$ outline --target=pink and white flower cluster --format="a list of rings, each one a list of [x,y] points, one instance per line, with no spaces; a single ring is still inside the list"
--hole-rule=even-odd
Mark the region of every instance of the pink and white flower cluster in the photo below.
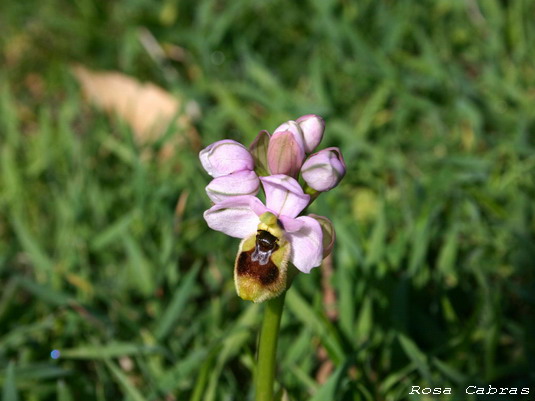
[[[322,192],[334,188],[345,175],[346,166],[339,148],[329,148],[313,153],[323,138],[325,126],[324,120],[316,115],[305,115],[294,121],[288,121],[279,126],[271,135],[266,131],[261,131],[249,149],[234,140],[224,140],[213,143],[200,152],[200,158],[203,168],[214,178],[205,189],[214,205],[203,214],[209,227],[233,237],[246,238],[256,233],[260,216],[267,211],[276,215],[291,245],[290,261],[302,272],[309,273],[312,268],[320,265],[323,258],[331,252],[334,241],[334,230],[329,219],[322,216],[300,216],[301,212]],[[261,187],[264,191],[266,200],[265,205],[256,196]],[[303,183],[303,188],[299,183],[300,177]]]

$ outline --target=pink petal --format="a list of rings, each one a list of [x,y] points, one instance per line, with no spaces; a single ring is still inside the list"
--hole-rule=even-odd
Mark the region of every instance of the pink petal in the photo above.
[[[221,140],[210,145],[201,151],[199,155],[201,163],[206,171],[213,177],[218,177],[243,170],[253,170],[254,166],[253,158],[247,149],[239,143],[233,140]]]
[[[303,163],[305,156],[304,149],[295,139],[293,134],[289,131],[282,131],[274,134],[270,139],[267,152],[267,161],[269,168],[271,174],[284,174],[289,176],[296,177]]]
[[[266,194],[266,206],[280,216],[282,215],[287,216],[292,218],[297,216],[308,204],[310,200],[310,196],[304,193],[303,190],[299,184],[294,178],[284,175],[271,175],[273,176],[260,177]]]
[[[301,149],[305,150],[305,141],[302,130],[297,122],[291,120],[284,123],[277,127],[273,133],[274,135],[279,132],[290,131]]]
[[[296,219],[304,223],[302,228],[298,231],[291,233],[286,233],[292,247],[290,260],[302,273],[309,273],[311,269],[320,265],[323,258],[322,235],[322,230],[319,223],[313,218],[306,216],[302,216]]]
[[[251,209],[254,211],[257,216],[260,216],[265,213],[268,212],[275,214],[277,213],[267,207],[257,198],[255,198],[251,200],[250,205]]]
[[[285,232],[291,233],[297,231],[298,231],[303,227],[304,223],[303,221],[285,216],[279,216],[279,221],[281,222]]]
[[[251,205],[260,201],[255,196],[237,196],[218,203],[204,213],[204,217],[209,227],[214,230],[222,232],[230,236],[238,238],[245,238],[256,232],[259,221],[258,217],[251,207]]]
[[[300,117],[296,120],[303,133],[305,148],[306,153],[311,153],[318,146],[322,139],[325,127],[325,122],[322,117],[313,114],[309,114]]]
[[[245,195],[256,195],[259,189],[259,179],[254,171],[244,170],[216,178],[214,178],[206,188],[206,191],[211,200],[215,203],[220,202],[231,197]]]

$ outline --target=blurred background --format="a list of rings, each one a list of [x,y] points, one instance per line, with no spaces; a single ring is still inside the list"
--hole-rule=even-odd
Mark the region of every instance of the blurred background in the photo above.
[[[247,0],[6,1],[1,4],[0,21],[0,377],[3,401],[24,400],[251,400],[255,350],[262,307],[237,298],[231,274],[239,241],[208,229],[201,214],[211,205],[203,190],[210,180],[197,159],[199,149],[219,139],[232,138],[249,145],[261,129],[272,131],[282,122],[313,112],[324,117],[327,125],[322,147],[340,146],[349,168],[341,186],[321,196],[309,211],[332,218],[338,235],[332,259],[324,266],[297,278],[287,297],[279,345],[278,385],[292,401],[431,399],[427,396],[407,396],[412,386],[452,388],[453,395],[439,399],[525,400],[535,395],[535,57],[535,2],[524,0],[355,1],[313,0],[299,2]],[[467,385],[530,388],[530,396],[467,396],[464,391]]]

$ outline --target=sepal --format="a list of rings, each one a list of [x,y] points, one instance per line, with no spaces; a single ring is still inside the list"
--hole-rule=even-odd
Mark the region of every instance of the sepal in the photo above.
[[[331,221],[326,217],[313,214],[309,214],[309,216],[315,219],[321,225],[322,234],[323,258],[327,257],[331,252],[333,248],[336,239],[336,235],[334,227]]]
[[[252,170],[254,166],[253,158],[247,149],[241,144],[233,140],[221,140],[210,145],[204,149],[198,154],[203,167],[211,176],[215,178],[219,177],[243,170]]]
[[[270,137],[268,131],[262,129],[259,133],[251,145],[250,144],[249,150],[253,158],[254,162],[254,170],[258,176],[265,176],[269,175],[268,160],[267,161],[268,148]]]

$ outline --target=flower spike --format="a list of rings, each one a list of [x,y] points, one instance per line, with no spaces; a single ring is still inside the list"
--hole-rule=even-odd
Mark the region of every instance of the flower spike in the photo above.
[[[218,141],[201,151],[199,157],[204,168],[213,178],[206,188],[207,194],[214,203],[203,215],[209,227],[233,237],[242,239],[235,262],[234,275],[237,293],[241,298],[255,302],[261,302],[278,296],[288,288],[288,271],[308,273],[322,263],[322,259],[331,253],[335,239],[335,231],[330,220],[322,216],[310,215],[306,216],[301,214],[321,192],[334,188],[346,173],[346,165],[338,148],[327,148],[305,158],[321,143],[325,127],[324,119],[316,115],[307,114],[294,121],[288,121],[279,126],[271,136],[266,130],[259,133],[249,149],[233,140]],[[265,205],[256,195],[261,188],[265,194]],[[304,188],[300,185],[298,179],[305,181]]]

